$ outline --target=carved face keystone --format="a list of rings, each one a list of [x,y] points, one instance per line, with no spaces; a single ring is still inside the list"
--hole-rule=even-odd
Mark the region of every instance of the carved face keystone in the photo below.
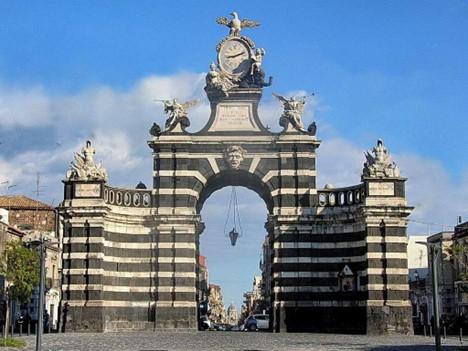
[[[244,158],[244,155],[245,151],[242,147],[238,146],[231,146],[227,148],[225,155],[225,159],[229,166],[233,169],[239,169],[240,165]]]

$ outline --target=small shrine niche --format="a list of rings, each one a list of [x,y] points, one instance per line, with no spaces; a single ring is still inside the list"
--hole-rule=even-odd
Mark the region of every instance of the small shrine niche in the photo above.
[[[350,269],[348,265],[345,265],[341,272],[338,274],[340,291],[345,292],[351,292],[356,290],[356,277],[352,270]]]

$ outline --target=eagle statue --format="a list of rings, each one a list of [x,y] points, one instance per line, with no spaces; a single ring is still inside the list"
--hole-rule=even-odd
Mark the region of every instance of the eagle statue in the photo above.
[[[260,24],[259,22],[247,19],[240,20],[237,13],[236,12],[232,12],[231,14],[233,18],[230,21],[228,18],[224,17],[219,17],[216,21],[218,24],[228,26],[226,27],[230,28],[229,36],[233,36],[238,37],[240,36],[240,32],[242,28],[253,28],[259,26]]]
[[[317,131],[317,126],[315,121],[313,122],[309,125],[309,126],[307,130],[310,135],[315,136]]]

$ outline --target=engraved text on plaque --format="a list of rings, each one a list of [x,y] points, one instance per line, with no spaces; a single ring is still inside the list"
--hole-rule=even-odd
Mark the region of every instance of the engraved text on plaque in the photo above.
[[[79,183],[75,185],[75,197],[100,197],[101,195],[101,185],[99,184],[81,184]]]

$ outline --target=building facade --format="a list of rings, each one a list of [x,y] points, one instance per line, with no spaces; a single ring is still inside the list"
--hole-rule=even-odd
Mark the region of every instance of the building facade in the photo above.
[[[198,262],[198,278],[197,301],[200,302],[206,301],[209,295],[209,280],[208,269],[206,261],[206,257],[202,255],[199,255]]]
[[[57,214],[54,208],[37,200],[32,199],[22,195],[11,195],[9,196],[0,196],[0,206],[3,218],[8,220],[9,225],[16,230],[20,230],[23,234],[22,239],[23,242],[32,246],[36,245],[41,239],[41,237],[47,238],[50,244],[46,246],[45,262],[46,276],[45,310],[48,316],[51,328],[54,329],[58,327],[59,314],[61,297],[61,267],[62,263],[61,250],[61,241],[58,235],[57,225],[58,226]],[[39,294],[38,286],[34,291],[30,301],[25,308],[23,313],[27,313],[32,320],[37,320],[37,309]]]
[[[209,295],[208,300],[209,318],[212,322],[220,324],[222,323],[226,323],[226,312],[223,300],[223,297],[220,286],[215,284],[209,284]]]
[[[226,313],[226,323],[232,325],[237,325],[239,322],[239,316],[237,311],[237,307],[232,303],[228,306]]]
[[[243,312],[243,318],[245,318],[252,314],[256,314],[267,313],[269,308],[265,299],[264,292],[264,284],[263,280],[261,276],[255,276],[253,280],[252,290],[244,293],[244,301],[242,310]]]
[[[6,248],[6,244],[11,241],[21,241],[25,235],[25,233],[18,229],[8,224],[8,211],[0,208],[0,214],[1,218],[0,219],[0,255],[4,255],[3,254]]]
[[[13,241],[22,241],[25,235],[26,234],[14,227],[8,224],[8,211],[4,209],[0,209],[0,255],[3,255],[5,251],[7,243]],[[4,329],[5,325],[5,319],[7,314],[7,310],[6,306],[7,296],[5,296],[6,291],[5,289],[8,285],[8,283],[3,275],[0,275],[0,324]],[[20,309],[20,307],[17,303],[13,303],[12,308],[8,313],[14,321]]]
[[[440,253],[437,258],[437,266],[439,294],[439,308],[441,316],[448,317],[454,317],[456,309],[455,296],[455,288],[454,283],[456,279],[456,273],[453,261],[447,253],[453,242],[453,231],[444,231],[432,235],[427,238],[427,243],[436,245],[437,249]],[[426,289],[429,301],[432,301],[433,290],[432,287],[432,273],[428,275],[426,282]],[[428,260],[429,272],[432,272],[432,261],[433,259],[430,252],[428,254]],[[433,315],[433,307],[431,302],[428,309],[431,319]]]
[[[459,223],[454,229],[453,242],[463,248],[457,258],[453,260],[455,271],[454,294],[456,313],[457,317],[460,317],[465,320],[465,328],[468,323],[468,221],[463,223]]]
[[[428,253],[427,246],[420,243],[426,243],[428,236],[426,235],[411,235],[408,239],[408,244],[407,248],[408,256],[408,268],[409,280],[412,281],[416,279],[425,279],[428,273]]]
[[[408,245],[407,249],[408,255],[408,277],[410,285],[410,299],[412,307],[413,326],[415,333],[423,334],[423,328],[430,324],[429,307],[431,301],[428,296],[426,289],[426,281],[428,274],[428,263],[427,246],[420,243],[427,243],[428,236],[424,235],[413,235],[408,237]]]
[[[21,230],[34,230],[48,232],[56,232],[56,213],[54,208],[37,200],[32,199],[22,195],[9,195],[5,196],[0,196],[0,208],[8,210],[8,224]]]
[[[275,134],[263,125],[258,114],[258,106],[266,88],[271,84],[261,66],[265,51],[240,32],[229,19],[218,20],[232,29],[217,45],[217,64],[212,64],[206,78],[206,93],[212,110],[207,125],[198,132],[192,133],[185,130],[190,123],[188,111],[195,101],[180,102],[175,99],[163,101],[167,119],[164,127],[153,124],[148,144],[153,153],[153,183],[150,189],[116,188],[107,183],[107,172],[92,159],[95,151],[90,142],[77,154],[65,179],[65,198],[60,207],[64,228],[63,283],[64,301],[67,305],[66,325],[69,330],[165,329],[169,328],[197,330],[197,270],[199,251],[199,237],[204,228],[200,212],[206,199],[215,191],[227,186],[244,186],[258,193],[268,208],[267,228],[272,252],[270,259],[271,279],[270,320],[273,331],[337,331],[375,334],[391,332],[406,333],[411,330],[411,307],[408,296],[406,237],[407,216],[412,212],[405,199],[405,181],[381,140],[367,155],[361,180],[349,187],[318,189],[316,185],[316,156],[320,143],[315,122],[305,128],[302,119],[306,97],[286,97],[274,94],[283,110],[279,120],[282,131]],[[352,273],[352,280],[344,291],[339,275],[345,268]]]

